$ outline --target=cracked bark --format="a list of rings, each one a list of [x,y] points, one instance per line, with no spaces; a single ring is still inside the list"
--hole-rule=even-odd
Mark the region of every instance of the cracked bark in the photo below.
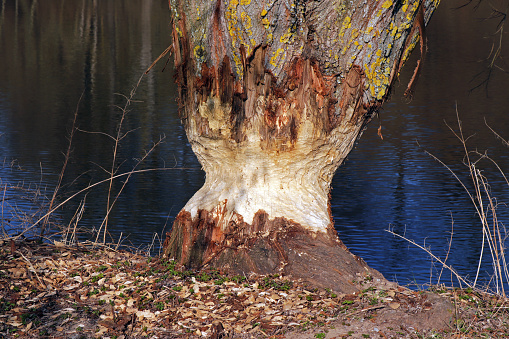
[[[337,168],[349,153],[368,122],[387,97],[391,86],[404,62],[424,31],[424,26],[438,3],[434,0],[418,1],[369,1],[358,3],[337,0],[323,1],[289,1],[252,2],[248,0],[214,1],[210,2],[169,0],[173,16],[173,46],[181,116],[189,141],[206,174],[205,184],[190,200],[177,217],[164,245],[164,255],[192,268],[211,266],[237,273],[254,272],[264,274],[281,272],[305,279],[316,286],[331,287],[337,291],[352,292],[359,288],[351,282],[367,274],[383,279],[381,275],[347,250],[335,232],[329,206],[330,183]],[[424,38],[421,44],[421,53],[425,52]]]

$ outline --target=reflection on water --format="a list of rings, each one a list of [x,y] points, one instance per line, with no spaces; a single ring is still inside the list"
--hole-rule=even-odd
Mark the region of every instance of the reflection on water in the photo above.
[[[0,120],[2,158],[8,163],[14,158],[24,171],[13,171],[9,168],[2,172],[2,180],[16,183],[24,180],[38,183],[41,174],[43,184],[51,193],[64,160],[62,153],[66,151],[68,133],[75,110],[79,107],[78,126],[82,132],[77,133],[73,141],[71,162],[67,168],[63,191],[64,197],[94,182],[107,178],[111,165],[114,143],[105,134],[115,135],[122,112],[117,106],[124,107],[125,98],[137,83],[139,78],[152,62],[170,44],[169,17],[166,1],[62,1],[42,2],[28,1],[5,1],[1,9],[3,17],[0,28],[0,106],[2,110]],[[137,244],[149,241],[154,232],[160,232],[168,217],[172,218],[204,181],[199,165],[186,142],[185,134],[179,121],[170,66],[164,73],[162,63],[142,79],[133,103],[123,127],[123,132],[132,131],[120,143],[116,173],[128,172],[160,136],[167,136],[163,145],[157,148],[139,169],[171,167],[180,168],[160,173],[154,172],[132,176],[118,202],[110,219],[112,236],[117,237],[120,233],[129,234],[132,241]],[[105,214],[108,185],[104,185],[90,191],[86,197],[87,207],[81,222],[83,226],[98,227]],[[63,221],[70,220],[79,202],[75,201],[59,212]],[[117,180],[113,192],[118,192],[123,183]]]
[[[436,255],[446,258],[450,236],[454,234],[448,262],[463,274],[474,278],[482,244],[482,228],[469,197],[461,186],[443,166],[424,153],[429,151],[454,169],[468,183],[468,169],[462,165],[464,154],[462,147],[447,125],[457,129],[455,108],[456,102],[466,136],[472,136],[468,143],[472,150],[488,151],[504,170],[509,170],[508,150],[491,133],[484,120],[505,138],[509,138],[508,99],[509,78],[500,72],[493,74],[487,93],[482,89],[468,93],[480,78],[474,78],[487,64],[478,61],[487,57],[493,40],[487,39],[496,30],[491,23],[476,19],[486,13],[467,10],[458,11],[447,8],[454,3],[444,4],[433,17],[428,30],[429,51],[416,94],[410,103],[405,103],[400,94],[404,89],[404,81],[396,90],[391,102],[385,105],[380,117],[384,139],[377,137],[378,120],[373,121],[346,163],[337,171],[332,194],[333,212],[340,237],[359,255],[390,278],[394,277],[404,283],[413,282],[424,283],[430,281],[430,271],[435,278],[437,265],[422,251],[382,230],[390,228],[432,249]],[[485,175],[489,178],[493,194],[502,202],[508,202],[509,192],[507,184],[488,163],[484,161]],[[484,255],[483,277],[491,276],[488,250]],[[500,205],[498,210],[500,220],[506,223],[509,216],[506,206]],[[411,71],[411,61],[405,71]],[[446,282],[452,280],[448,274]]]
[[[409,62],[391,100],[367,129],[357,146],[335,176],[332,194],[332,209],[336,227],[346,245],[389,278],[404,282],[428,283],[440,267],[422,251],[384,231],[389,228],[427,246],[440,257],[446,257],[451,231],[454,235],[448,262],[463,274],[474,277],[481,249],[481,228],[468,196],[447,170],[423,152],[427,150],[461,173],[461,179],[468,179],[466,168],[461,164],[464,154],[461,146],[447,126],[456,126],[455,107],[457,101],[465,133],[476,135],[468,142],[472,147],[489,151],[502,168],[509,169],[507,151],[484,124],[484,119],[505,138],[509,138],[509,129],[507,117],[509,78],[495,71],[487,91],[480,90],[469,93],[473,78],[487,63],[480,62],[489,52],[495,27],[489,22],[476,20],[485,13],[468,10],[453,11],[444,4],[435,15],[428,30],[429,52],[414,100],[407,102],[400,97],[415,61]],[[15,193],[8,185],[36,188],[50,198],[63,162],[71,120],[77,106],[79,132],[75,135],[70,162],[66,171],[61,195],[62,199],[94,182],[106,179],[111,166],[114,143],[105,134],[116,134],[125,100],[143,72],[170,43],[169,14],[166,1],[147,0],[69,1],[3,0],[0,10],[0,150],[3,163],[0,173],[2,192]],[[138,169],[163,168],[167,170],[133,175],[120,196],[110,217],[109,231],[115,240],[121,233],[136,246],[150,244],[154,233],[161,234],[165,225],[167,230],[178,212],[203,182],[203,173],[191,150],[179,121],[170,64],[164,72],[161,63],[142,80],[123,126],[123,133],[130,131],[121,142],[116,163],[117,173],[129,171],[160,136],[165,135],[164,143],[155,149]],[[92,229],[100,226],[106,211],[107,184],[88,191],[86,208],[79,225]],[[501,202],[509,201],[507,185],[487,166],[485,173],[489,178],[493,192]],[[56,213],[63,224],[71,220],[80,201],[86,197],[82,194]],[[30,200],[18,201],[17,210],[35,208]],[[485,252],[483,278],[490,277],[491,269]],[[500,220],[508,220],[507,209],[500,206]],[[123,179],[115,181],[113,192],[118,192],[124,183]],[[11,205],[4,203],[3,226]],[[382,125],[383,141],[375,132]]]

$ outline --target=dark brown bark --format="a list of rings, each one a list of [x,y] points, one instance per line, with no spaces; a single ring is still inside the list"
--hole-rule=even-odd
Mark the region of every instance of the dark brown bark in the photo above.
[[[387,97],[392,84],[409,53],[424,33],[424,27],[438,1],[369,1],[360,3],[339,0],[319,1],[293,1],[288,8],[285,1],[257,2],[238,0],[208,2],[170,0],[173,17],[173,45],[181,115],[189,140],[206,173],[206,182],[180,213],[164,246],[164,255],[174,258],[184,265],[197,268],[208,265],[239,273],[256,272],[262,274],[280,272],[303,278],[320,286],[334,286],[337,290],[351,291],[351,281],[359,274],[380,275],[350,253],[337,238],[328,206],[330,183],[335,171],[349,153],[363,129]],[[421,54],[425,51],[425,39],[421,39]]]
[[[269,219],[265,212],[257,213],[252,224],[243,223],[233,224],[223,233],[219,232],[215,218],[206,211],[200,211],[198,218],[192,218],[189,212],[182,211],[178,216],[174,224],[172,233],[167,236],[164,246],[169,251],[165,254],[181,263],[187,263],[190,268],[199,269],[203,267],[212,267],[234,274],[245,274],[249,272],[260,274],[272,274],[276,273],[290,275],[294,278],[301,279],[314,287],[331,288],[335,291],[343,293],[353,293],[362,288],[361,282],[367,278],[376,279],[378,284],[386,283],[382,275],[377,271],[371,268],[360,258],[350,253],[338,237],[333,227],[329,228],[327,233],[314,233],[291,221],[281,218]]]

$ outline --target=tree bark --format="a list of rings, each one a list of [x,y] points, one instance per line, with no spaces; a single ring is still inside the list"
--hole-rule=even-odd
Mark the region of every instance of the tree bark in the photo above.
[[[254,1],[248,0],[170,0],[173,22],[173,47],[181,117],[190,143],[206,174],[205,184],[191,199],[179,214],[164,244],[164,255],[190,267],[214,266],[238,273],[254,272],[263,274],[281,272],[304,279],[318,286],[334,287],[338,291],[353,292],[356,288],[351,281],[367,274],[383,279],[381,275],[349,252],[339,239],[333,225],[329,202],[330,183],[337,168],[344,160],[367,124],[388,96],[392,84],[413,47],[421,41],[421,58],[425,53],[425,26],[437,4],[437,0],[356,1],[334,0],[313,1],[289,0]],[[407,91],[410,95],[421,64],[420,60]]]

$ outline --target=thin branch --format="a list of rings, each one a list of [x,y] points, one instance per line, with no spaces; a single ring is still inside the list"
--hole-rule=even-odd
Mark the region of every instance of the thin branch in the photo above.
[[[418,244],[414,241],[396,233],[391,230],[384,230],[387,232],[402,239],[419,248],[423,250],[427,253],[434,259],[441,264],[453,274],[455,275],[458,280],[464,283],[468,286],[472,288],[474,287],[465,279],[455,271],[452,267],[448,265],[441,259],[435,255],[427,248]]]
[[[98,131],[88,131],[77,128],[78,131],[89,134],[97,134],[105,136],[111,139],[111,140],[115,140],[115,138],[111,135],[107,133]]]
[[[35,274],[39,282],[42,286],[44,288],[46,288],[46,286],[41,279],[37,273],[37,272],[29,260],[25,257],[22,252],[18,250],[17,253],[20,254],[23,259],[28,263],[30,267],[32,272]]]
[[[95,187],[110,181],[110,178],[109,178],[99,181],[84,188],[73,194],[38,219],[33,223],[26,229],[20,233],[8,239],[16,240],[23,236],[30,230],[36,226],[49,215],[53,213],[68,202],[74,198],[82,193],[86,192]],[[127,172],[113,176],[113,179],[116,179],[134,174],[144,173],[149,172],[169,170],[189,170],[190,168],[181,167],[183,168],[164,168],[148,169],[144,169],[132,171]]]
[[[150,66],[144,73],[144,74],[148,74],[149,72],[155,65],[159,60],[167,54],[169,53],[170,54],[169,57],[170,57],[173,51],[173,45],[171,45],[164,50],[161,54]]]
[[[445,259],[444,258],[444,263],[446,263],[448,259],[451,249],[454,232],[454,220],[451,212],[451,235],[449,241],[448,248]],[[443,272],[444,267],[443,265],[438,278],[437,284],[440,284],[441,277]]]
[[[507,141],[491,128],[487,123],[486,118],[484,118],[485,125],[488,127],[495,136],[497,139],[501,140],[504,146],[509,147],[509,142]]]
[[[107,221],[110,213],[118,199],[128,182],[132,174],[129,174],[123,184],[107,211],[107,213],[99,229],[99,231],[97,237],[98,237],[103,226],[104,226],[106,231]],[[158,142],[154,143],[150,150],[146,152],[144,156],[137,162],[133,169],[136,169],[148,156],[158,145],[162,143],[163,139],[160,139]],[[105,242],[105,238],[104,239],[103,237],[103,242]],[[105,237],[105,233],[104,232],[104,237]],[[96,237],[96,241],[97,243],[97,239]]]
[[[51,210],[61,186],[64,175],[70,156],[72,148],[72,143],[76,128],[77,119],[79,110],[79,106],[84,95],[84,91],[83,91],[78,101],[74,115],[71,129],[68,141],[68,145],[66,153],[64,157],[64,162],[58,178],[57,184],[55,188],[49,205],[48,210]],[[42,225],[40,235],[44,234],[48,221],[49,215],[44,221]]]

